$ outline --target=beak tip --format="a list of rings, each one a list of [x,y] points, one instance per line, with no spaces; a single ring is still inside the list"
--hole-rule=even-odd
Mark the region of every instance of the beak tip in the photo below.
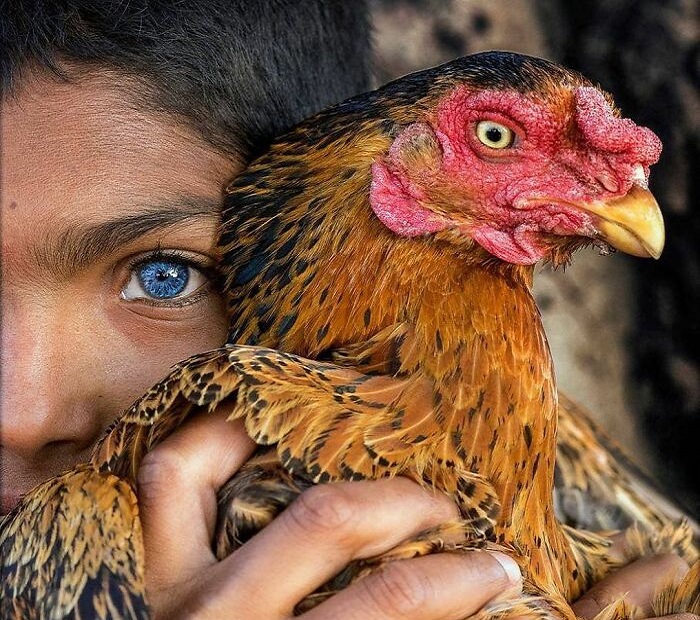
[[[654,229],[652,229],[651,234],[646,238],[645,248],[648,252],[651,258],[658,260],[662,255],[665,245],[665,228],[664,223],[659,210],[659,219]],[[656,235],[653,234],[655,231]]]
[[[663,250],[663,248],[660,249],[652,252],[650,252],[650,257],[654,259],[655,260],[659,260],[662,254]]]
[[[629,193],[623,197],[596,206],[589,210],[599,217],[599,228],[603,239],[613,247],[621,251],[638,257],[660,259],[665,243],[665,228],[662,216],[657,203],[653,196],[648,190],[635,185]]]

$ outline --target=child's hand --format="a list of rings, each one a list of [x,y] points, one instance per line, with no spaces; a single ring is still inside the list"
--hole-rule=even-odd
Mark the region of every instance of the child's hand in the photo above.
[[[214,414],[195,418],[146,457],[140,473],[139,488],[146,552],[146,575],[149,600],[156,618],[244,618],[248,620],[271,620],[291,617],[296,604],[352,561],[387,551],[402,541],[457,516],[457,509],[447,498],[435,496],[406,479],[344,483],[315,487],[304,493],[268,527],[224,561],[217,561],[210,549],[216,514],[216,491],[248,458],[254,447],[239,424],[230,424]],[[394,562],[382,571],[356,583],[302,616],[308,620],[393,619],[459,619],[477,610],[494,597],[521,592],[520,576],[515,562],[502,555],[476,551],[467,555],[443,554]]]
[[[631,603],[641,607],[646,617],[652,617],[651,601],[656,590],[670,578],[674,576],[679,580],[688,572],[688,565],[678,556],[669,554],[660,556],[641,559],[623,568],[596,585],[574,604],[573,608],[577,615],[587,620],[592,620],[599,611],[622,595],[627,593],[626,600]],[[666,620],[699,620],[694,614],[677,614],[675,615],[662,617]]]

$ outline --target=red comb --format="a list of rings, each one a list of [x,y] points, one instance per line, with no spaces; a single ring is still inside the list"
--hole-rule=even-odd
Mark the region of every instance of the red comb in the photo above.
[[[598,89],[591,87],[579,87],[576,91],[576,111],[575,115],[577,126],[589,143],[597,149],[613,153],[629,153],[629,163],[639,163],[645,166],[650,166],[658,161],[662,148],[661,140],[648,128],[639,126],[629,119],[622,119],[615,116],[612,108],[603,95]]]

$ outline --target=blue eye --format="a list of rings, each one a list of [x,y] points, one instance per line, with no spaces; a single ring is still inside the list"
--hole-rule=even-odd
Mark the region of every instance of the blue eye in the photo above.
[[[182,260],[164,257],[160,257],[141,262],[132,268],[131,276],[129,281],[122,291],[122,297],[127,300],[142,299],[148,299],[156,301],[166,301],[185,298],[198,289],[206,282],[206,276],[198,269]]]
[[[171,261],[160,260],[146,263],[136,270],[136,274],[143,289],[149,296],[160,299],[176,297],[185,289],[189,279],[189,267],[185,265]]]

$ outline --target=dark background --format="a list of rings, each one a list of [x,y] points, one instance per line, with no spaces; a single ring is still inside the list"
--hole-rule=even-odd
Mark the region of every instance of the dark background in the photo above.
[[[505,49],[541,56],[577,69],[612,93],[625,115],[653,129],[665,144],[662,159],[652,170],[651,187],[664,213],[667,229],[667,246],[659,261],[635,259],[619,255],[603,258],[592,252],[581,254],[567,273],[539,273],[536,292],[551,342],[561,386],[574,398],[587,405],[613,436],[625,446],[633,459],[656,478],[664,491],[698,516],[700,512],[698,443],[700,439],[700,222],[697,162],[700,143],[699,119],[700,47],[698,36],[700,3],[694,0],[603,0],[597,1],[523,0],[370,0],[375,22],[375,76],[379,84],[406,73],[485,49]]]

